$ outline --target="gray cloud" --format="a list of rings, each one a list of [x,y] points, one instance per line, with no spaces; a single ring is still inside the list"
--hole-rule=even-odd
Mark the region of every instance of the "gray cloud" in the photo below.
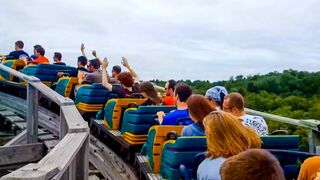
[[[320,37],[320,16],[318,12],[320,2],[316,0],[285,0],[281,1],[275,0],[256,1],[252,0],[177,0],[173,1],[165,0],[119,0],[115,1],[95,0],[90,1],[52,0],[45,1],[35,0],[24,1],[20,0],[3,0],[0,9],[0,20],[1,24],[0,33],[0,53],[7,53],[13,49],[13,43],[20,38],[25,42],[27,51],[32,52],[33,44],[41,44],[47,49],[47,55],[50,59],[55,51],[61,51],[66,62],[70,65],[76,65],[76,57],[80,55],[79,47],[82,41],[86,44],[87,52],[95,48],[100,56],[107,56],[112,64],[119,64],[121,56],[127,56],[130,62],[137,70],[143,79],[167,79],[171,78],[180,79],[200,79],[213,81],[225,79],[237,75],[261,74],[276,70],[280,71],[289,68],[301,70],[317,71],[320,64]]]

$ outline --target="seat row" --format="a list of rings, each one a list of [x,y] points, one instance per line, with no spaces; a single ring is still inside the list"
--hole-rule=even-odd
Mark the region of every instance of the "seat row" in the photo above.
[[[135,162],[139,172],[145,177],[140,177],[140,179],[152,179],[149,177],[158,177],[164,179],[180,179],[187,176],[195,178],[198,165],[199,165],[204,158],[204,153],[207,149],[206,137],[202,136],[186,137],[180,137],[183,126],[152,126],[149,131],[146,144],[142,149],[141,154],[136,154],[136,158]],[[287,178],[297,178],[300,167],[300,164],[307,158],[314,155],[309,153],[299,152],[299,144],[300,146],[299,136],[293,135],[278,135],[276,136],[265,136],[261,137],[263,149],[267,149],[277,157],[281,164]],[[202,159],[200,160],[196,158],[201,154]]]
[[[7,60],[1,63],[6,66],[16,70],[22,70],[22,74],[23,73],[30,76],[34,76],[38,78],[45,84],[49,86],[51,85],[58,80],[57,73],[60,72],[68,73],[75,69],[74,67],[57,65],[49,64],[41,64],[34,66],[25,66],[25,62],[22,60]],[[23,82],[18,79],[15,79],[13,75],[7,72],[0,70],[0,79],[3,80]]]

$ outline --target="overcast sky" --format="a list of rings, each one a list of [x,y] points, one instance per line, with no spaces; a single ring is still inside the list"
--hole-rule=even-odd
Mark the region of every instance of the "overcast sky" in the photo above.
[[[122,56],[128,57],[129,61],[143,79],[196,79],[215,81],[229,79],[229,76],[261,74],[276,70],[280,71],[291,68],[299,70],[318,71],[320,66],[320,0],[92,0],[88,1],[62,0],[1,0],[0,13],[0,54],[7,54],[14,49],[14,41],[19,40],[25,41],[25,49],[28,53],[32,53],[33,44],[41,44],[46,50],[46,56],[52,61],[53,52],[58,51],[62,52],[64,61],[70,65],[76,65],[76,58],[80,55],[80,43],[84,42],[88,54],[94,48],[100,57],[108,57],[111,64],[119,64]]]

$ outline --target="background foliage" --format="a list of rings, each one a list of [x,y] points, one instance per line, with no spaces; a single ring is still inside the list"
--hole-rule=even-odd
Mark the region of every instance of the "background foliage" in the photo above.
[[[320,72],[314,72],[298,71],[289,69],[282,72],[273,72],[263,75],[256,75],[244,77],[245,76],[240,75],[233,77],[226,81],[221,81],[215,82],[195,80],[196,81],[184,80],[179,80],[179,82],[183,82],[191,86],[196,94],[205,94],[206,90],[217,85],[225,86],[229,92],[239,92],[244,95],[246,103],[246,107],[256,110],[291,118],[300,119],[320,119]],[[288,130],[290,134],[295,134],[300,135],[302,144],[301,145],[301,150],[307,150],[308,147],[307,138],[308,133],[306,129],[281,123],[279,123],[268,120],[267,121],[269,128],[269,133],[275,130],[282,129]],[[160,86],[164,87],[165,81],[157,80],[153,80],[153,82]]]

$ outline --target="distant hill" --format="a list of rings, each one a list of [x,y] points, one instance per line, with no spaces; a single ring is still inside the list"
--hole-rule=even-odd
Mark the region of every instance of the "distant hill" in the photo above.
[[[320,72],[314,72],[298,71],[289,69],[282,72],[273,72],[263,75],[256,75],[244,77],[245,76],[240,75],[233,77],[226,81],[220,81],[214,82],[195,80],[197,81],[192,81],[188,80],[184,81],[178,81],[186,83],[192,87],[195,93],[205,94],[206,90],[217,85],[225,86],[229,92],[238,92],[244,95],[246,102],[246,107],[256,110],[270,113],[286,117],[289,117],[297,119],[320,119]],[[299,134],[303,142],[302,150],[307,148],[307,131],[302,128],[298,128],[294,126],[268,121],[269,129],[270,132],[277,129],[286,129],[293,134]],[[157,85],[164,86],[165,82],[158,80],[153,80]]]

